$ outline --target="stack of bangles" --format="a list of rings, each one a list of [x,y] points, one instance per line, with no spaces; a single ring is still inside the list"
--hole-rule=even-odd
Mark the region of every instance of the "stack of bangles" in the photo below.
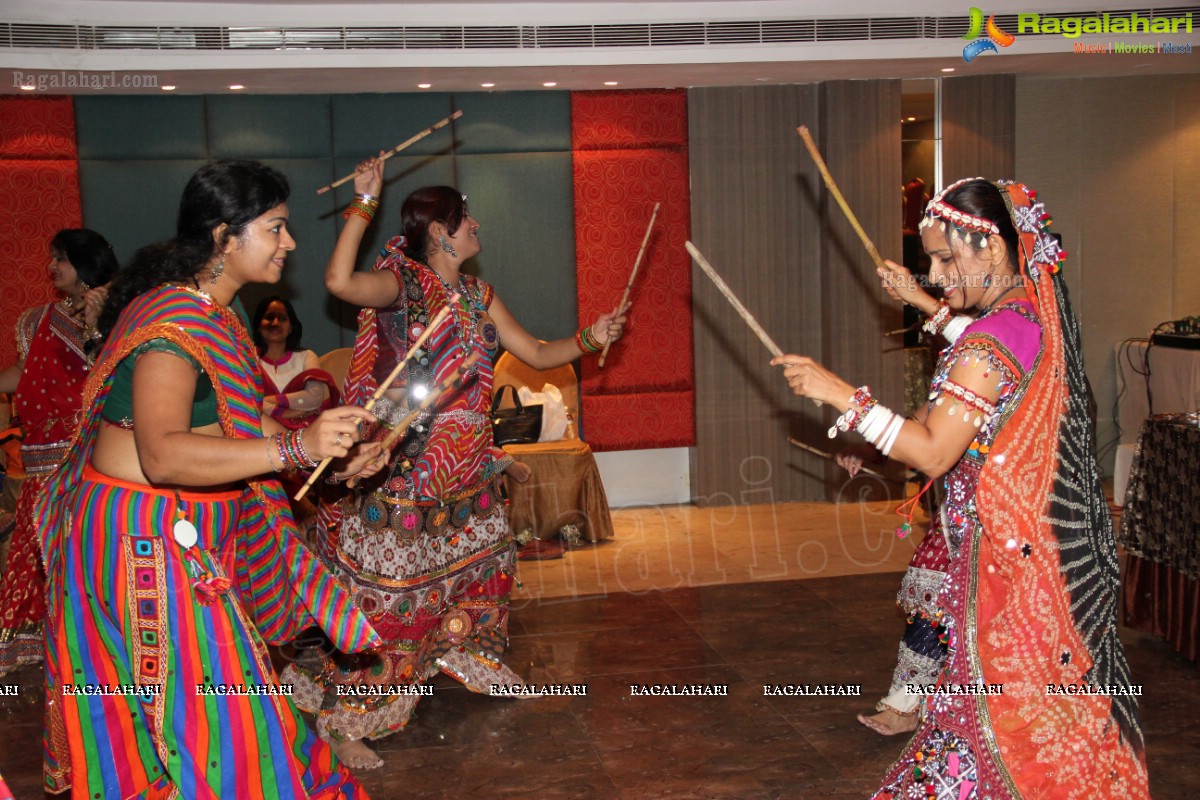
[[[835,438],[838,431],[855,430],[869,443],[876,447],[885,457],[889,455],[904,424],[905,418],[878,404],[876,400],[871,396],[869,387],[863,386],[858,388],[849,401],[851,407],[838,418],[828,432],[829,438]]]
[[[925,321],[922,326],[922,331],[932,336],[942,335],[945,339],[952,343],[956,341],[966,327],[973,319],[966,315],[952,315],[951,310],[944,299],[939,301],[938,310]]]
[[[278,472],[285,469],[294,470],[307,470],[315,468],[319,462],[312,460],[308,455],[304,447],[302,436],[304,429],[273,434],[268,440],[273,442],[275,454],[281,466],[275,466],[275,459],[271,458],[271,444],[268,445],[268,459],[274,471]]]
[[[575,341],[580,350],[586,353],[595,353],[603,350],[603,345],[596,341],[590,326],[584,326],[575,336]]]
[[[379,198],[368,194],[358,193],[348,206],[343,214],[343,218],[348,220],[351,215],[359,216],[369,224],[373,221],[374,216],[379,206]]]

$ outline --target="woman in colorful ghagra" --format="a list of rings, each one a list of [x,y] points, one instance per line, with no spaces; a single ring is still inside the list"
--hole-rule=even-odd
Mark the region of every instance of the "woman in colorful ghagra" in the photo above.
[[[385,380],[438,312],[450,305],[450,312],[374,408],[382,423],[382,436],[431,390],[473,355],[479,359],[460,382],[415,422],[390,458],[388,468],[344,499],[336,519],[328,520],[329,541],[321,549],[388,644],[380,653],[353,658],[334,652],[299,660],[284,676],[296,685],[301,707],[318,713],[318,733],[334,742],[346,763],[368,769],[383,763],[361,740],[385,736],[405,726],[418,700],[417,687],[442,671],[476,692],[489,693],[492,685],[522,683],[503,663],[515,550],[496,482],[512,460],[493,444],[489,414],[494,360],[500,345],[539,370],[563,364],[619,338],[624,322],[624,308],[601,317],[571,338],[539,342],[518,323],[488,283],[461,272],[462,264],[480,252],[479,223],[470,216],[464,195],[447,186],[429,187],[412,192],[401,208],[403,235],[389,241],[371,272],[354,272],[354,261],[363,235],[375,211],[382,182],[382,162],[372,160],[360,165],[354,200],[326,272],[326,286],[336,297],[364,308],[346,384],[348,403],[361,403]],[[395,685],[414,693],[369,694],[343,690]]]
[[[1117,635],[1118,569],[1112,525],[1095,457],[1090,390],[1083,369],[1078,328],[1059,267],[1065,255],[1049,230],[1044,204],[1023,184],[970,179],[954,184],[929,202],[922,228],[923,246],[932,259],[931,278],[943,287],[947,309],[934,315],[935,328],[951,322],[952,312],[977,309],[976,319],[954,318],[962,326],[935,371],[928,405],[911,420],[902,419],[809,358],[789,354],[775,359],[795,393],[831,403],[841,413],[835,428],[856,431],[883,452],[945,482],[945,500],[940,514],[949,552],[948,572],[939,599],[948,649],[945,667],[923,704],[917,731],[874,795],[877,800],[1000,798],[1120,798],[1148,798],[1142,735],[1126,659]]]
[[[356,474],[376,454],[377,446],[358,446],[358,424],[373,418],[362,409],[329,409],[302,432],[287,432],[262,415],[263,386],[255,350],[236,291],[248,282],[278,283],[294,242],[287,230],[287,181],[280,173],[254,161],[221,161],[197,170],[184,191],[174,240],[142,249],[113,282],[99,329],[108,337],[84,390],[83,419],[67,462],[50,480],[37,509],[47,566],[50,692],[62,692],[75,795],[82,797],[362,798],[362,790],[326,745],[308,730],[271,668],[265,644],[291,640],[305,626],[319,623],[342,648],[355,651],[379,645],[379,638],[334,578],[299,544],[286,498],[272,475],[286,466],[307,466],[333,456],[338,475]]]

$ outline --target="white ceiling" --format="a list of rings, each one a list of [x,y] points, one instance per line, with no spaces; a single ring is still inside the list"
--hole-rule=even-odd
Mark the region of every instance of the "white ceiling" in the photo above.
[[[178,93],[214,93],[240,83],[246,92],[272,94],[421,91],[417,84],[430,83],[430,91],[545,90],[544,83],[555,82],[554,90],[601,89],[614,80],[619,88],[634,88],[803,83],[835,79],[942,77],[949,68],[957,75],[996,73],[1057,77],[1200,72],[1200,51],[1190,55],[1106,56],[1075,54],[1072,44],[1106,42],[1112,37],[1019,36],[1011,50],[982,55],[969,64],[962,59],[962,40],[953,38],[688,46],[419,50],[207,50],[0,48],[0,70],[31,75],[74,72],[113,73],[122,86],[103,90],[125,93],[160,93],[163,85],[174,85]],[[254,3],[200,2],[193,0],[5,0],[0,21],[51,25],[277,27],[549,25],[875,17],[884,16],[966,18],[965,3],[955,0],[927,0],[917,9],[908,4],[844,0],[834,8],[823,0],[769,0],[630,2],[604,0],[564,3],[543,0],[509,3],[502,0],[342,3],[314,0],[259,0]],[[1099,4],[1085,0],[1049,0],[1057,14],[1074,9],[1094,11]],[[1200,13],[1196,14],[1197,35],[1124,37],[1128,41],[1170,40],[1182,44],[1200,36]],[[992,3],[987,10],[1004,14],[1030,9],[1022,3]],[[1148,8],[1154,4],[1135,1],[1116,4],[1113,9]],[[58,86],[57,93],[87,93],[95,88]],[[16,81],[0,80],[0,92],[17,93]]]

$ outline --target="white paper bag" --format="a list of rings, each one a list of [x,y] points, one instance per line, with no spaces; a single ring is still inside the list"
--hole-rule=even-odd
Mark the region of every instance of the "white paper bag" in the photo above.
[[[522,405],[535,404],[542,404],[543,408],[541,434],[539,438],[540,442],[558,441],[564,438],[568,424],[568,418],[561,392],[555,385],[547,383],[542,388],[542,392],[534,392],[527,386],[521,386],[517,392]]]

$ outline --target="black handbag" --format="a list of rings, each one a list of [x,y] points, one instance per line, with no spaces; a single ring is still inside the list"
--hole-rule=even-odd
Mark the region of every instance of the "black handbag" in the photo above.
[[[509,384],[503,384],[495,392],[491,408],[494,441],[496,446],[502,446],[510,444],[530,444],[538,442],[541,432],[543,412],[543,404],[523,405],[520,400],[516,388]],[[511,391],[514,407],[502,409],[498,407],[506,389]]]

